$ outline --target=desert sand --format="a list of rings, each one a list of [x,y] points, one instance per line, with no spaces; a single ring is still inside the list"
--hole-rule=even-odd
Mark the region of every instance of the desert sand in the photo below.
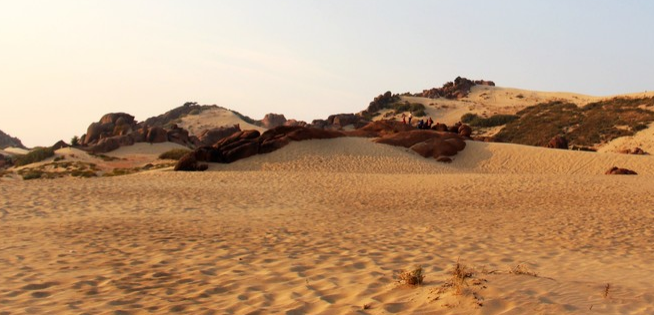
[[[654,314],[654,211],[654,162],[653,157],[565,151],[506,144],[472,142],[447,165],[426,159],[404,149],[373,143],[366,139],[347,138],[292,143],[282,150],[223,165],[214,164],[204,173],[178,173],[167,170],[108,178],[17,181],[0,183],[0,314],[510,314]],[[457,260],[474,273],[458,293],[446,286]],[[397,283],[397,271],[421,265],[425,274],[424,283],[416,287]],[[602,173],[613,165],[637,170],[638,176],[609,176]]]

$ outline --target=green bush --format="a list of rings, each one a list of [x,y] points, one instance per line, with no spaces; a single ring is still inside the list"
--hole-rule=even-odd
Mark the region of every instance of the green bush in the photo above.
[[[173,149],[168,151],[167,151],[159,155],[159,159],[163,159],[178,160],[185,155],[191,151],[187,149]]]
[[[44,160],[55,155],[53,148],[36,148],[27,154],[15,156],[14,163],[15,166],[21,166],[39,162]]]

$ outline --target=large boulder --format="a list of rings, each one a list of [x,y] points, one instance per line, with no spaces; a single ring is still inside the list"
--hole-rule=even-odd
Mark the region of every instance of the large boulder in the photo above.
[[[175,123],[167,133],[167,138],[169,142],[173,142],[181,145],[188,146],[192,144],[193,144],[189,136],[189,132],[186,130],[177,126]]]
[[[556,136],[550,140],[547,145],[548,148],[563,149],[567,150],[568,148],[568,140],[561,136]]]
[[[261,122],[262,126],[267,129],[273,128],[284,125],[287,121],[287,120],[283,114],[278,114],[270,113],[265,115]]]
[[[210,146],[225,138],[234,134],[241,131],[239,124],[231,126],[225,126],[206,130],[200,134],[198,138],[200,142],[200,146]]]
[[[203,171],[208,169],[208,165],[204,164],[199,164],[195,156],[195,152],[189,152],[181,158],[177,163],[174,168],[175,171]]]
[[[125,113],[110,113],[104,115],[99,122],[95,122],[90,124],[85,135],[81,140],[81,144],[84,146],[89,146],[96,145],[101,139],[117,136],[125,136],[130,134],[137,129],[137,125],[134,120],[134,117]]]
[[[468,138],[471,136],[472,132],[472,128],[468,125],[462,124],[458,129],[458,134],[462,136]]]
[[[148,131],[146,138],[146,142],[153,143],[160,143],[167,142],[168,140],[168,134],[166,130],[164,128],[160,127],[150,127]]]
[[[135,142],[133,138],[129,135],[123,136],[118,136],[103,138],[94,145],[88,148],[89,151],[95,153],[106,153],[117,149],[122,146],[126,146],[133,145]]]
[[[121,125],[124,124],[131,125],[135,124],[134,118],[135,117],[126,113],[108,113],[110,114],[105,114],[100,120],[100,124],[104,125],[107,124]]]

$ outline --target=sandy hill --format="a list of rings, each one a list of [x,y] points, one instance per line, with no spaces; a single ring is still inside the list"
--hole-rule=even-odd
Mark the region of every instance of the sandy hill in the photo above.
[[[223,108],[218,107],[206,109],[195,115],[187,115],[178,120],[178,126],[187,130],[193,135],[199,136],[206,130],[225,126],[240,125],[241,130],[254,130],[265,131],[266,129],[262,127],[249,123],[241,116],[230,110]]]

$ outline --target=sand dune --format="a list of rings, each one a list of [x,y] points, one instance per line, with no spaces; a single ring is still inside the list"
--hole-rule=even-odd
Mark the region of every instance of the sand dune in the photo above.
[[[242,130],[254,130],[265,131],[266,129],[246,122],[229,110],[221,108],[216,108],[203,111],[200,115],[190,115],[183,117],[181,121],[178,125],[183,128],[189,131],[189,133],[197,136],[201,135],[203,131],[217,127],[228,126],[239,124]]]
[[[654,202],[651,157],[564,151],[503,144],[470,143],[450,164],[440,164],[400,148],[375,144],[366,139],[347,138],[293,143],[283,150],[226,165],[213,165],[208,173],[156,172],[110,178],[41,180],[0,184],[0,311],[12,314],[161,314],[178,313],[201,314],[648,314],[654,312],[653,222],[651,206]],[[459,296],[443,288],[457,259],[476,271]],[[420,264],[427,274],[423,286],[411,287],[396,283],[396,272]],[[599,175],[612,164],[635,169],[644,175],[622,177]],[[519,265],[539,276],[512,274],[508,272]]]

